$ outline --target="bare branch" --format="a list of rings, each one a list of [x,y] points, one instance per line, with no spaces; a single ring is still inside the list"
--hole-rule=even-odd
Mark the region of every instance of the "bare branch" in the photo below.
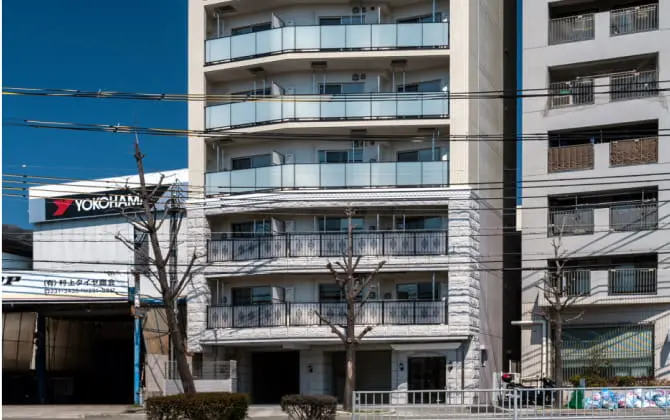
[[[358,286],[354,287],[356,297],[363,290],[366,288],[379,272],[384,265],[385,265],[386,261],[385,260],[380,262],[379,262],[376,268],[361,281],[359,282]]]
[[[333,267],[331,263],[328,263],[326,267],[330,272],[333,276],[337,284],[341,287],[343,287],[344,283],[344,279],[341,278],[341,277]]]
[[[360,343],[360,342],[364,337],[366,335],[373,330],[373,327],[371,326],[366,326],[364,330],[360,332],[356,338],[356,343]]]
[[[356,272],[357,269],[359,265],[361,258],[363,257],[359,255],[356,259],[353,268],[352,272]]]
[[[347,340],[346,335],[345,337],[344,333],[337,329],[337,328],[331,321],[324,317],[317,311],[315,311],[316,316],[323,322],[328,325],[333,333],[338,336],[338,337],[342,342],[346,344]]]
[[[178,282],[176,287],[174,291],[175,296],[179,296],[181,292],[187,283],[191,280],[192,276],[192,270],[195,263],[199,256],[196,251],[194,251],[183,273],[181,278]]]

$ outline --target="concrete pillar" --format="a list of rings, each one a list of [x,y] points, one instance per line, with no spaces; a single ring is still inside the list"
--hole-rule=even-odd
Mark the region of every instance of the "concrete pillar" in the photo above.
[[[46,385],[47,378],[46,371],[46,317],[42,314],[38,313],[37,316],[36,359],[36,369],[38,385],[38,396],[40,404],[47,404]]]

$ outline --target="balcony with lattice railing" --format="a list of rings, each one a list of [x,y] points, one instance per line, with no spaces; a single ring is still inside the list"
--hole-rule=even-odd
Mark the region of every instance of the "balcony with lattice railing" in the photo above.
[[[567,146],[551,147],[548,150],[548,169],[550,173],[555,172],[578,170],[586,170],[594,168],[594,146],[590,143],[585,144],[571,145]]]
[[[632,139],[612,141],[610,144],[610,166],[622,166],[646,164],[658,162],[658,137],[650,137],[646,138]]]

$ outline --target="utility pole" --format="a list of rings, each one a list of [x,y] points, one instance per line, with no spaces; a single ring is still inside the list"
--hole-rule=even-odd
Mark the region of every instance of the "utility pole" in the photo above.
[[[134,294],[133,317],[134,315],[134,404],[139,405],[143,405],[142,398],[141,371],[141,350],[142,328],[142,320],[143,314],[141,308],[141,304],[140,287],[141,279],[139,271],[136,268],[133,273],[135,281]]]
[[[178,193],[176,190],[177,186],[175,183],[171,188],[169,204],[170,221],[169,230],[169,241],[170,247],[169,251],[170,257],[170,269],[169,267],[170,285],[171,289],[175,290],[178,280],[178,266],[177,239],[180,213],[181,211]],[[170,370],[173,369],[174,356],[173,351],[173,344],[171,339],[168,340]],[[175,314],[179,320],[178,302],[174,302]],[[178,296],[175,296],[175,300],[177,300]]]

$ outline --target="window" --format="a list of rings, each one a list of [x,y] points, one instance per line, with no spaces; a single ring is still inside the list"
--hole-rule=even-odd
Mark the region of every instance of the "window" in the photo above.
[[[400,300],[436,301],[440,299],[440,287],[439,283],[425,282],[420,283],[416,283],[400,284],[396,285],[396,291],[397,299]]]
[[[332,217],[324,217],[318,219],[319,229],[320,232],[344,232],[348,231],[348,218]],[[352,218],[353,230],[364,230],[364,218]]]
[[[331,151],[319,151],[318,154],[319,163],[337,163],[358,162],[362,162],[363,158],[363,150],[359,148],[349,150]]]
[[[434,20],[432,14],[414,17],[409,18],[397,19],[397,23],[403,24],[404,23],[430,23],[434,21],[436,22],[442,22],[442,12],[436,12]]]
[[[433,159],[433,148],[424,149],[409,151],[403,151],[397,153],[397,162],[426,162],[436,160],[440,160],[441,153],[440,148],[436,148],[434,152],[435,159]]]
[[[563,339],[564,377],[569,377],[577,375],[598,375],[606,378],[617,376],[631,376],[635,377],[654,376],[654,331],[652,325],[623,325],[621,326],[599,327],[566,327],[563,331]],[[599,366],[594,366],[595,357],[604,362]]]
[[[356,25],[365,24],[365,15],[356,15],[352,16],[330,17],[319,17],[319,25],[323,26],[342,25]]]
[[[336,95],[355,94],[359,94],[364,93],[365,83],[329,83],[323,84],[323,83],[319,85],[319,94],[324,95]]]
[[[335,303],[344,301],[345,299],[344,291],[335,283],[328,283],[324,284],[319,284],[319,302],[324,303]],[[377,299],[376,292],[371,288],[370,293],[367,299],[372,300]],[[366,292],[364,291],[357,297],[356,301],[361,301]]]
[[[231,95],[242,96],[268,96],[272,94],[272,89],[271,87],[267,87],[265,88],[255,89],[237,92],[232,93]]]
[[[247,169],[263,167],[270,166],[272,165],[272,157],[271,153],[266,155],[259,155],[247,157],[237,158],[232,159],[232,169],[235,170]]]
[[[442,80],[434,80],[428,81],[415,83],[411,84],[407,84],[403,86],[397,86],[397,92],[402,93],[410,93],[433,92],[441,92],[443,89]]]
[[[241,237],[258,236],[267,235],[271,233],[271,222],[268,220],[262,220],[258,221],[253,221],[241,223],[236,223],[232,224],[233,237]]]
[[[257,24],[241,27],[231,29],[231,35],[239,35],[253,33],[268,30],[273,28],[271,22],[265,22]]]
[[[273,301],[272,296],[272,288],[268,286],[263,286],[259,287],[232,288],[232,305],[247,305],[263,303],[270,303]]]
[[[397,225],[397,229],[404,230],[442,230],[443,226],[443,221],[441,217],[435,216],[433,217],[405,217],[404,220],[400,220]]]

